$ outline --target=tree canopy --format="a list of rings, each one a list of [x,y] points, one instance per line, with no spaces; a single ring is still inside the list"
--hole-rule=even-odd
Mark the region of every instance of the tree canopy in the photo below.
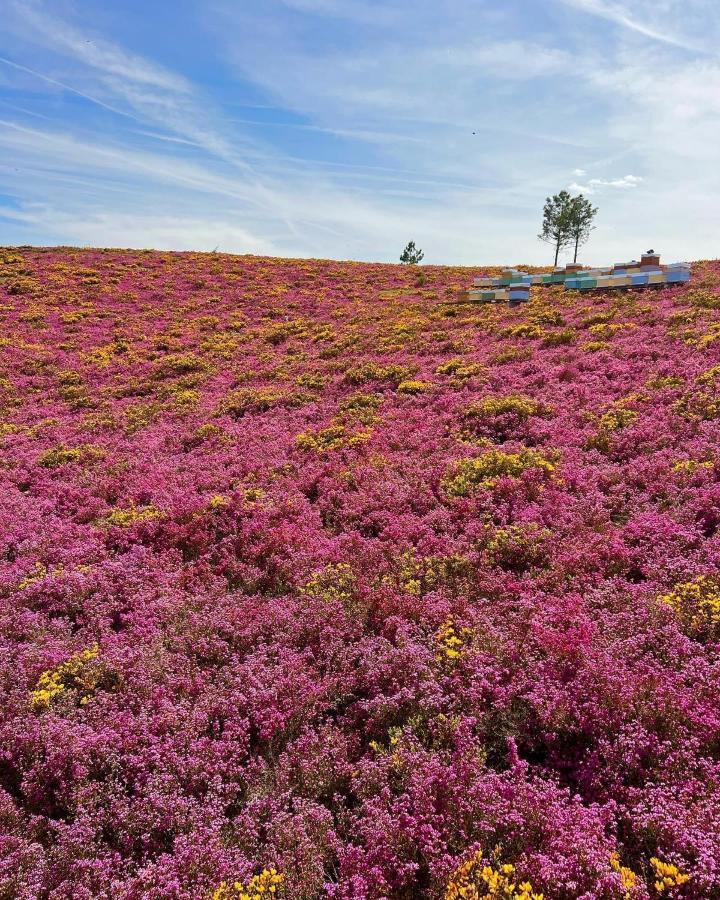
[[[420,249],[416,247],[415,242],[411,240],[406,246],[400,257],[400,262],[406,264],[419,264],[424,256],[424,252]]]
[[[577,261],[578,248],[588,240],[591,231],[594,227],[592,223],[598,210],[581,193],[574,198],[564,189],[557,194],[546,198],[543,213],[542,229],[538,238],[553,245],[555,250],[554,265],[557,266],[559,254],[562,249],[574,245],[574,262]]]

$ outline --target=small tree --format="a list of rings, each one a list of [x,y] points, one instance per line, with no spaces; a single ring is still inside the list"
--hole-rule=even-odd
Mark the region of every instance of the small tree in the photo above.
[[[594,228],[593,221],[598,211],[597,207],[593,207],[590,201],[581,194],[571,199],[570,216],[570,224],[569,228],[570,234],[574,242],[574,257],[573,262],[577,262],[578,248],[587,242],[591,232]]]
[[[414,241],[410,241],[403,251],[400,257],[400,262],[406,264],[419,264],[424,256],[424,252],[417,248]]]
[[[572,218],[572,198],[568,192],[563,189],[559,194],[546,198],[543,214],[542,230],[538,238],[555,246],[555,258],[554,265],[557,266],[560,250],[571,243],[573,238],[570,231]]]

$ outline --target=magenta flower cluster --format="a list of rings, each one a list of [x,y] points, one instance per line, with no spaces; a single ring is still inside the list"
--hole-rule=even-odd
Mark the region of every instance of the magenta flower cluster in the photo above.
[[[591,296],[537,287],[520,309],[463,303],[470,270],[150,252],[8,249],[0,252],[0,680],[0,898],[175,900],[238,896],[243,885],[269,885],[289,899],[361,900],[496,896],[490,883],[527,883],[547,900],[720,896],[720,263],[697,263],[690,286]],[[484,888],[467,886],[485,864]]]

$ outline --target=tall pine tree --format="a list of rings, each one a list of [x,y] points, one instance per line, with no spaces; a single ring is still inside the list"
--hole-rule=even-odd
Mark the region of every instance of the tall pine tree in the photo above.
[[[419,264],[424,256],[424,252],[418,248],[417,249],[414,241],[410,241],[406,246],[400,257],[400,262],[406,264]]]
[[[574,257],[573,261],[577,262],[578,249],[582,245],[586,243],[589,238],[591,232],[594,228],[593,221],[598,211],[597,207],[593,207],[590,201],[581,194],[571,199],[570,220],[570,234],[574,242]]]
[[[570,245],[573,239],[571,232],[572,212],[572,205],[573,199],[567,191],[563,190],[559,194],[546,198],[543,213],[542,232],[537,236],[541,240],[554,245],[555,249],[554,265],[557,266],[560,250],[564,247]]]

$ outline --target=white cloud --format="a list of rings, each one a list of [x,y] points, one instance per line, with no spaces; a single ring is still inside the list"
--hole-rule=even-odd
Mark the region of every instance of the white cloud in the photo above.
[[[456,44],[431,50],[420,54],[420,61],[424,58],[428,66],[436,67],[441,66],[455,69],[478,70],[502,80],[515,80],[530,79],[568,70],[574,61],[572,55],[561,49],[536,42],[515,40],[497,40],[489,41],[482,39],[471,42]]]
[[[37,204],[20,211],[0,208],[0,217],[10,218],[21,224],[43,227],[60,242],[84,245],[142,249],[177,250],[217,250],[244,253],[276,254],[278,249],[271,242],[230,221],[202,217],[103,212],[98,211],[88,215],[79,215],[59,210],[51,206]]]
[[[611,179],[591,178],[584,185],[577,182],[573,182],[568,186],[570,190],[573,190],[588,194],[596,193],[603,188],[610,188],[623,190],[635,188],[644,180],[639,176],[627,175],[619,178]]]

